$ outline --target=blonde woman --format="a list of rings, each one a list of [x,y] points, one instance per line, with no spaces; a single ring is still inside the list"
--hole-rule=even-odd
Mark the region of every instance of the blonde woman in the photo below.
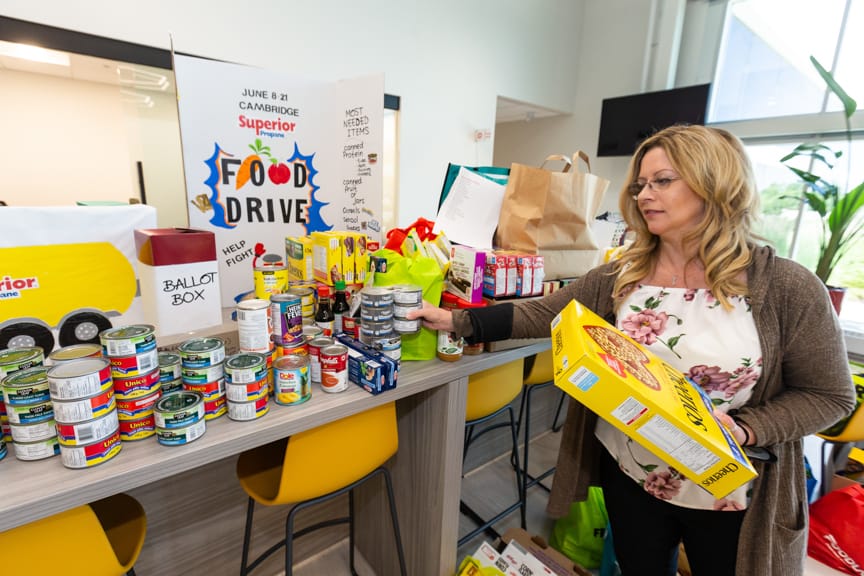
[[[449,312],[426,303],[417,314],[428,328],[451,330],[473,342],[549,335],[550,320],[572,299],[580,301],[687,375],[711,397],[725,424],[742,446],[767,448],[777,461],[754,461],[759,477],[719,501],[577,402],[571,403],[564,429],[548,512],[555,517],[567,514],[571,501],[586,499],[589,484],[603,486],[617,557],[624,576],[674,575],[679,542],[684,543],[694,576],[794,576],[803,574],[807,534],[807,502],[802,438],[831,425],[854,408],[854,393],[841,331],[824,286],[811,272],[760,244],[751,227],[758,201],[750,162],[739,140],[726,131],[702,126],[671,126],[646,139],[635,152],[618,205],[635,238],[617,261],[597,268],[544,299]]]

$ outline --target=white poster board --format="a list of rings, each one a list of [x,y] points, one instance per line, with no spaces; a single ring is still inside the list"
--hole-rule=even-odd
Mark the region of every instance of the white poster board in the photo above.
[[[223,306],[233,306],[237,298],[253,289],[253,258],[262,252],[284,256],[285,236],[302,236],[315,231],[346,230],[365,232],[373,241],[380,241],[383,206],[381,150],[383,146],[383,76],[379,75],[330,83],[319,82],[250,67],[176,55],[175,70],[190,227],[215,232]]]

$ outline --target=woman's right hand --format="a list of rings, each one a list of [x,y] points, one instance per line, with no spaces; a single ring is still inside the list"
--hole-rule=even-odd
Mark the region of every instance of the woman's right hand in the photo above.
[[[438,330],[452,332],[454,328],[451,312],[433,305],[424,300],[422,309],[409,311],[406,316],[408,320],[418,319],[422,319],[424,327],[433,330]]]

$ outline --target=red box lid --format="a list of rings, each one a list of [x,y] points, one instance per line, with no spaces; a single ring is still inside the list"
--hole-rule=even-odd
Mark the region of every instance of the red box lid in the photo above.
[[[156,229],[136,229],[134,233],[137,256],[140,262],[153,266],[159,266],[211,261],[216,260],[216,251],[215,236],[213,232],[186,228],[158,228]]]

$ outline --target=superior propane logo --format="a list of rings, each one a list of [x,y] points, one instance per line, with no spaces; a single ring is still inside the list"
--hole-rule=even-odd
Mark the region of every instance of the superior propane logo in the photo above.
[[[4,275],[0,281],[0,299],[21,298],[21,290],[35,289],[39,289],[39,284],[38,277],[34,276],[19,278],[14,278],[8,275]]]

